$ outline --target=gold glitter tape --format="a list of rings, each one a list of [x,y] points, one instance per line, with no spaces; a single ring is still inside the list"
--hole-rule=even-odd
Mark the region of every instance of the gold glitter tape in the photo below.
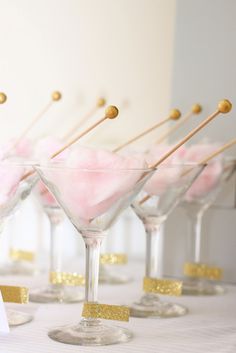
[[[21,260],[29,262],[33,262],[35,259],[35,254],[32,252],[22,250],[14,249],[10,249],[9,252],[9,257],[13,260]]]
[[[182,294],[182,283],[181,281],[166,279],[159,279],[147,277],[144,277],[143,282],[143,289],[145,292],[152,293],[157,293],[165,295],[169,295],[178,296]]]
[[[0,289],[3,299],[4,302],[8,302],[24,304],[28,303],[29,298],[29,294],[28,289],[24,287],[10,286],[0,285]]]
[[[220,268],[216,267],[212,267],[202,263],[185,263],[184,268],[184,275],[191,277],[198,278],[204,278],[212,280],[218,280],[222,279],[223,274],[223,270]]]
[[[85,280],[84,276],[81,275],[76,273],[62,272],[50,272],[49,276],[49,280],[51,284],[60,284],[70,286],[84,286],[85,282]]]
[[[126,254],[118,253],[104,253],[106,254],[101,254],[100,259],[100,263],[103,264],[118,265],[122,264],[126,264],[128,262],[128,258]]]
[[[90,302],[86,302],[88,303],[84,303],[82,314],[83,317],[88,318],[99,318],[109,320],[125,321],[129,321],[129,319],[130,311],[128,307],[122,306],[103,304],[96,303]]]

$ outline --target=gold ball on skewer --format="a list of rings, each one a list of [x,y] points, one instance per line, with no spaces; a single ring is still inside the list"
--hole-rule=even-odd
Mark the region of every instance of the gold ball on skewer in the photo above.
[[[181,116],[181,112],[177,109],[172,109],[170,113],[170,118],[173,120],[178,120]]]
[[[194,104],[192,107],[192,112],[195,114],[199,114],[202,110],[202,106],[199,104]]]
[[[58,91],[54,91],[52,94],[52,100],[54,101],[58,101],[62,98],[62,94]]]
[[[230,101],[226,99],[221,101],[220,101],[218,105],[218,110],[222,113],[227,113],[231,111],[232,107],[232,105]]]
[[[117,117],[119,113],[119,111],[117,107],[115,106],[108,106],[105,111],[105,117],[109,119],[113,119]]]
[[[6,94],[5,94],[2,92],[0,92],[0,104],[4,104],[6,102],[7,98]]]
[[[97,107],[102,107],[106,104],[106,100],[104,98],[100,97],[97,102]]]

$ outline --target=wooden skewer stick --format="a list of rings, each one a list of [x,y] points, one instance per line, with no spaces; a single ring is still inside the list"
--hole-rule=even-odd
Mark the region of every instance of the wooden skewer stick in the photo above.
[[[68,131],[66,135],[64,135],[62,139],[66,141],[69,138],[84,124],[87,120],[95,114],[98,109],[102,107],[106,104],[106,100],[102,97],[98,99],[96,105],[75,125]]]
[[[175,109],[173,109],[167,118],[165,118],[156,124],[149,128],[143,132],[137,135],[131,139],[124,143],[119,146],[113,150],[113,152],[117,152],[119,151],[130,144],[136,141],[142,137],[156,129],[164,124],[170,120],[177,120],[180,118],[181,114],[179,110]]]
[[[193,114],[199,114],[202,110],[202,109],[201,105],[197,104],[194,104],[189,112],[182,118],[181,119],[178,123],[173,126],[172,126],[161,136],[157,139],[156,143],[159,144],[163,142],[163,141],[177,130],[185,123],[190,119]]]
[[[32,128],[40,119],[50,108],[53,104],[53,103],[58,101],[60,100],[62,96],[60,92],[58,91],[54,91],[51,96],[51,100],[47,104],[42,110],[42,111],[37,114],[36,116],[19,136],[10,150],[13,150],[18,144],[27,134]]]
[[[214,158],[218,155],[222,153],[229,148],[236,144],[236,138],[231,140],[230,141],[219,148],[214,152],[199,162],[198,163],[199,165],[208,163],[210,160]]]
[[[65,150],[76,142],[81,138],[87,134],[96,127],[108,119],[113,119],[117,117],[119,113],[119,111],[117,107],[115,106],[108,106],[105,111],[104,117],[103,117],[96,122],[81,133],[67,143],[61,148],[49,157],[49,159],[53,159]],[[28,177],[35,173],[34,171],[30,171],[23,176],[21,180],[25,180]]]
[[[5,93],[1,92],[0,93],[0,104],[4,104],[7,100],[7,97]]]
[[[223,100],[219,102],[217,110],[204,120],[195,128],[189,133],[179,142],[173,147],[165,154],[155,163],[149,166],[149,168],[155,168],[157,167],[171,155],[180,147],[184,144],[199,131],[202,129],[209,123],[217,116],[222,113],[225,114],[231,111],[232,105],[230,101],[226,100]],[[150,198],[148,195],[142,199],[139,203],[142,204]]]

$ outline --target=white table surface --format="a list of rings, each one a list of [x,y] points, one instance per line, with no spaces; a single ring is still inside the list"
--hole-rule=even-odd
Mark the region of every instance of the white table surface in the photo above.
[[[47,333],[49,329],[66,324],[79,322],[82,308],[82,304],[45,304],[11,305],[9,306],[29,312],[34,312],[34,320],[30,323],[12,329],[9,335],[0,337],[0,353],[54,353],[97,352],[160,353],[231,353],[236,353],[236,287],[228,285],[226,294],[220,296],[202,297],[162,297],[163,299],[177,302],[189,307],[189,315],[180,318],[164,319],[149,319],[131,318],[128,323],[118,322],[113,323],[126,327],[133,331],[134,336],[132,341],[123,344],[99,347],[85,347],[75,346],[58,343],[48,338]],[[136,278],[132,283],[120,285],[100,285],[99,292],[99,299],[100,303],[127,304],[138,298],[141,294],[142,280],[142,270],[140,266],[130,267],[126,270],[133,269]],[[0,284],[25,285],[31,288],[46,283],[46,276],[28,277],[2,277],[0,279]]]

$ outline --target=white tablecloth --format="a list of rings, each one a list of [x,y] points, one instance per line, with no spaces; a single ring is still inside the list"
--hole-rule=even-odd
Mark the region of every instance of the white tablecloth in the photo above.
[[[160,353],[236,353],[236,286],[227,286],[227,293],[221,296],[203,297],[161,297],[164,299],[179,302],[189,308],[189,315],[180,318],[164,319],[149,319],[131,318],[129,323],[118,322],[114,323],[126,327],[133,331],[134,336],[132,341],[123,344],[101,347],[84,347],[67,345],[56,342],[48,338],[47,333],[50,328],[79,321],[82,308],[82,304],[49,304],[39,305],[35,304],[17,305],[18,309],[34,313],[34,320],[30,323],[12,329],[9,335],[0,337],[0,353],[56,353],[95,352]],[[142,267],[137,266],[136,272],[136,279],[131,283],[123,285],[100,285],[99,292],[100,303],[127,304],[138,298],[141,294],[142,278]],[[36,277],[0,277],[0,284],[10,284],[27,285],[32,288],[40,284],[45,284],[46,276]]]

